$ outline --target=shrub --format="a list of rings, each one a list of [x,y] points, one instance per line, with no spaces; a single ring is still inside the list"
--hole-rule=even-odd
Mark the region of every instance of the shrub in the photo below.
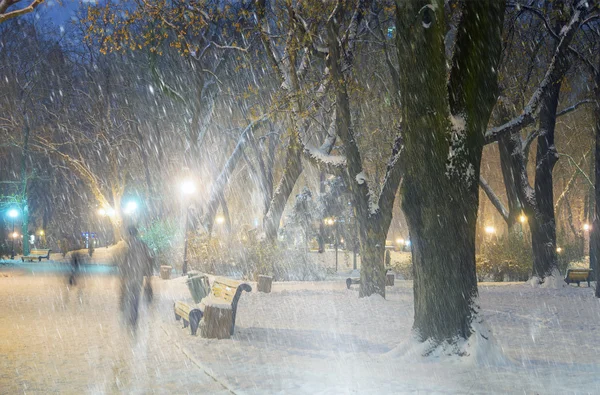
[[[558,254],[558,261],[559,269],[561,273],[566,273],[567,268],[574,266],[579,266],[575,263],[583,261],[585,257],[583,253],[583,248],[578,240],[572,240],[570,241],[564,241],[558,245],[561,245],[561,250]]]
[[[164,265],[181,266],[182,262],[182,257],[181,253],[183,246],[183,234],[174,221],[168,220],[156,220],[145,228],[141,229],[141,238],[154,253],[156,265]]]
[[[304,248],[285,247],[277,242],[273,243],[258,239],[253,231],[244,231],[233,237],[223,237],[213,236],[209,238],[206,234],[196,234],[190,237],[188,248],[191,265],[194,269],[218,275],[223,275],[250,280],[257,280],[258,275],[271,275],[276,281],[305,280],[321,280],[325,278],[325,270],[314,262]]]
[[[530,243],[526,240],[520,232],[515,230],[506,235],[504,235],[495,241],[489,241],[483,244],[480,253],[476,258],[477,274],[479,281],[526,281],[530,275],[533,261],[531,247]]]
[[[386,266],[387,262],[388,251],[391,261],[389,265],[395,273],[401,275],[404,280],[413,280],[413,273],[412,256],[410,253],[402,252],[390,252],[389,249],[386,253]]]

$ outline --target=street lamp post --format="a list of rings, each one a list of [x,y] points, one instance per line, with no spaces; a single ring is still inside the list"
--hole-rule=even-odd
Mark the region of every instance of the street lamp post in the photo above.
[[[184,240],[184,245],[183,262],[182,271],[184,275],[187,274],[188,268],[187,249],[188,251],[188,238],[189,216],[189,200],[186,199],[185,206],[185,217]],[[181,190],[184,196],[189,196],[195,192],[195,185],[192,181],[188,180],[181,183]]]
[[[333,232],[334,230],[334,238],[335,258],[335,269],[337,274],[338,266],[338,245],[337,224],[334,218],[329,218],[325,220],[326,224],[330,226],[334,225]]]
[[[583,223],[584,239],[584,254],[586,255],[590,255],[590,232],[592,228],[590,224],[589,223],[585,223],[584,225]],[[590,265],[591,263],[591,258],[590,260]]]
[[[14,259],[15,254],[14,250],[15,234],[15,219],[18,215],[18,211],[15,209],[11,209],[8,213],[9,217],[13,218],[12,219],[12,243],[11,260]]]

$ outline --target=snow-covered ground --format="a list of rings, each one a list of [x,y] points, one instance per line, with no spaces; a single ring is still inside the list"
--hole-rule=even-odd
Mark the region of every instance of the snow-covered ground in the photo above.
[[[235,393],[337,393],[541,393],[546,394],[597,393],[600,379],[600,302],[589,288],[535,289],[526,284],[506,283],[480,283],[480,303],[484,317],[509,363],[504,365],[490,365],[467,358],[459,360],[423,360],[399,355],[398,349],[409,340],[413,313],[412,282],[399,281],[387,291],[387,300],[377,297],[359,299],[357,290],[346,290],[343,281],[274,283],[272,294],[244,294],[239,303],[235,337],[227,340],[211,340],[194,337],[175,320],[172,311],[172,300],[190,297],[182,277],[167,281],[155,278],[156,303],[144,308],[138,338],[131,338],[119,323],[115,277],[92,275],[79,288],[68,290],[64,278],[45,275],[26,275],[3,268],[0,278],[0,393],[62,392],[73,393],[214,393],[231,391]]]

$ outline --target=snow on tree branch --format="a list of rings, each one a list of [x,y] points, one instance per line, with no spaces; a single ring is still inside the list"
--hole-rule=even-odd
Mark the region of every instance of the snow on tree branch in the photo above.
[[[508,211],[503,204],[499,198],[492,189],[485,179],[481,175],[479,179],[479,184],[484,191],[486,195],[490,201],[498,211],[501,215],[505,221],[508,221],[509,217]]]
[[[402,135],[400,132],[396,138],[393,145],[392,154],[388,163],[380,194],[378,200],[378,205],[385,216],[389,212],[391,214],[397,190],[401,180],[402,171],[400,159],[404,149],[404,145]]]
[[[485,143],[488,144],[497,141],[500,136],[506,133],[514,133],[531,124],[535,121],[535,114],[542,99],[552,84],[559,80],[565,72],[564,67],[559,67],[568,50],[571,42],[581,24],[584,17],[588,11],[588,4],[586,0],[582,0],[577,5],[569,23],[562,28],[559,34],[559,42],[556,48],[550,64],[542,81],[532,96],[520,115],[503,125],[488,130],[485,135]]]

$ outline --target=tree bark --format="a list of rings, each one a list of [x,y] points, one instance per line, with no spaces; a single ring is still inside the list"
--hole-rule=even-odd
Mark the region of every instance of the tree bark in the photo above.
[[[595,87],[596,105],[594,113],[595,121],[595,154],[594,161],[595,165],[594,178],[595,185],[594,192],[594,213],[592,226],[592,230],[590,236],[590,266],[594,271],[594,276],[596,280],[595,296],[600,299],[600,288],[599,284],[600,274],[600,72],[595,76]]]
[[[325,231],[324,222],[322,219],[319,223],[319,230],[317,238],[318,246],[318,253],[325,253]],[[321,196],[323,196],[325,192],[325,173],[321,170],[319,180],[319,191]]]
[[[500,39],[504,12],[504,2],[490,1],[460,2],[463,13],[458,28],[450,79],[447,84],[444,36],[445,23],[443,1],[434,2],[433,6],[425,1],[397,1],[397,44],[399,48],[399,62],[402,66],[401,95],[405,151],[401,161],[404,169],[403,190],[403,206],[409,227],[413,253],[415,312],[414,332],[419,341],[431,340],[435,346],[447,341],[455,345],[458,339],[468,338],[473,332],[472,326],[477,310],[475,299],[478,295],[475,265],[475,242],[478,201],[478,184],[481,155],[484,143],[484,132],[496,97],[496,73],[501,47]]]
[[[547,90],[540,103],[539,124],[539,135],[537,139],[535,185],[534,183],[536,214],[529,222],[532,236],[533,266],[533,275],[542,280],[558,268],[558,262],[556,250],[556,225],[553,196],[553,169],[558,159],[558,155],[555,145],[555,129],[557,109],[561,86],[561,78],[550,82],[551,86]],[[561,75],[565,75],[570,66],[569,58],[564,54],[555,59],[557,72]],[[565,12],[555,23],[554,30],[556,34],[569,19]],[[564,4],[560,1],[553,5],[559,8]],[[556,42],[555,49],[560,44]]]
[[[263,220],[263,224],[266,236],[268,240],[272,241],[276,240],[282,215],[288,199],[291,194],[296,182],[303,170],[301,159],[301,151],[298,138],[296,132],[292,132],[294,136],[291,136],[286,154],[286,159],[284,171],[276,190],[273,195],[269,209]]]
[[[517,223],[518,218],[522,211],[522,206],[518,197],[516,186],[518,183],[518,175],[515,174],[515,166],[511,164],[513,160],[511,154],[509,141],[512,136],[504,135],[499,139],[498,144],[500,159],[501,169],[508,201],[508,217],[506,221],[510,231]]]
[[[27,163],[29,147],[29,137],[30,131],[27,116],[24,117],[25,124],[23,134],[23,140],[21,158],[21,188],[20,193],[22,221],[22,225],[23,251],[22,250],[24,256],[29,255],[30,250],[29,245],[29,239],[28,228],[29,222],[28,189],[28,184]]]
[[[387,232],[383,228],[379,219],[376,217],[365,220],[358,219],[359,229],[361,267],[359,297],[366,297],[377,293],[385,298],[385,244]]]

